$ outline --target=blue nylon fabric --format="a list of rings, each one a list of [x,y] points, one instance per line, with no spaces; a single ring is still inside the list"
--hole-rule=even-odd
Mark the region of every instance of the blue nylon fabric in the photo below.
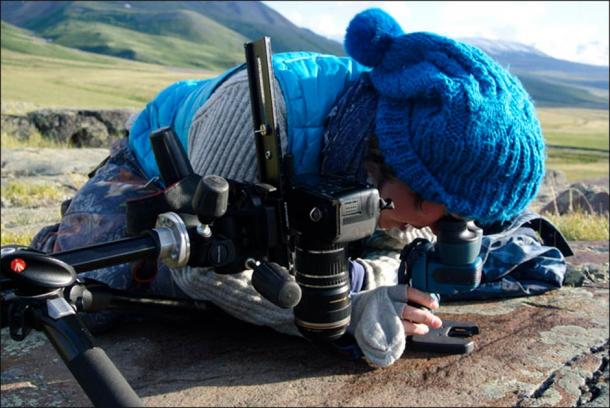
[[[318,173],[320,165],[320,153],[323,143],[324,122],[329,111],[348,84],[358,78],[361,72],[371,70],[346,57],[339,57],[308,52],[288,52],[273,55],[272,59],[275,75],[279,82],[286,104],[288,151],[295,158],[294,167],[295,174]],[[177,134],[185,149],[188,153],[188,134],[193,116],[206,101],[222,81],[244,65],[234,67],[215,78],[203,80],[181,81],[171,85],[160,93],[147,105],[130,130],[129,145],[146,175],[151,178],[159,175],[158,168],[154,160],[149,141],[149,134],[159,127],[172,126]]]
[[[294,174],[320,173],[320,155],[323,145],[324,122],[329,112],[339,97],[349,84],[357,79],[362,72],[370,71],[370,69],[359,64],[351,58],[305,52],[289,52],[273,55],[274,72],[283,94],[287,108],[287,123],[288,151],[294,158]]]
[[[176,82],[159,93],[145,108],[140,114],[130,129],[129,140],[129,146],[146,176],[150,179],[159,176],[159,170],[153,155],[149,139],[150,133],[159,128],[171,125],[179,138],[186,152],[188,153],[188,133],[192,119],[198,108],[205,102],[220,83],[241,66],[235,66],[217,77],[201,80],[188,80]],[[162,181],[158,181],[158,185],[162,185]]]

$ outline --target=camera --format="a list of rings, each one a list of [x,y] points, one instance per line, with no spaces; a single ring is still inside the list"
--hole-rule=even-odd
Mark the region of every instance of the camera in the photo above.
[[[379,213],[380,203],[378,190],[369,186],[356,184],[338,177],[309,176],[298,178],[293,189],[288,194],[289,219],[291,228],[296,232],[294,272],[303,295],[301,301],[294,309],[295,322],[301,333],[312,340],[335,340],[342,336],[350,322],[351,306],[349,297],[350,285],[347,263],[346,248],[348,243],[364,238],[373,233]]]
[[[290,275],[294,276],[302,295],[294,310],[296,325],[303,335],[313,341],[332,341],[341,337],[349,324],[351,315],[350,286],[346,249],[348,244],[371,235],[375,229],[381,206],[378,190],[369,185],[357,183],[341,177],[312,174],[293,174],[291,157],[282,155],[279,140],[279,131],[275,118],[270,39],[265,37],[258,41],[245,44],[253,121],[261,181],[274,189],[268,200],[275,208],[277,222],[273,223],[279,230],[279,244],[290,250],[289,254],[283,257]],[[253,279],[254,287],[264,294],[266,285],[260,285],[255,268]],[[269,258],[283,251],[270,248]]]

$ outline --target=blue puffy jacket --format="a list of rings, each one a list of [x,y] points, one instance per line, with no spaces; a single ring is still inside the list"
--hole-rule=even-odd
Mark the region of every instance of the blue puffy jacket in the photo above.
[[[324,120],[343,90],[363,72],[370,70],[347,57],[340,57],[309,52],[288,52],[273,55],[272,60],[274,72],[280,86],[286,105],[288,151],[294,158],[294,170],[296,174],[315,173],[319,168],[322,145]],[[230,69],[218,76],[209,79],[180,81],[171,85],[159,93],[140,114],[130,130],[129,145],[139,164],[150,179],[160,174],[154,159],[149,141],[149,134],[156,129],[171,125],[188,153],[188,135],[192,119],[197,111],[207,100],[221,83],[243,65]]]

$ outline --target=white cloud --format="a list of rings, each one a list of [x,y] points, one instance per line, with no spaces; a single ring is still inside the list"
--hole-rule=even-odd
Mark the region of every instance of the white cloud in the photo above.
[[[600,65],[608,65],[608,37],[603,35],[599,27],[586,25],[577,25],[570,29],[565,29],[557,28],[549,32],[547,35],[541,36],[534,41],[534,46],[546,53],[557,58],[565,59],[578,62]]]
[[[317,16],[314,27],[315,27],[314,31],[319,34],[331,38],[336,38],[341,36],[344,32],[344,28],[338,24],[334,16],[327,14],[322,14]]]
[[[439,15],[442,21],[446,22],[486,24],[486,22],[500,22],[516,24],[525,21],[535,21],[545,14],[548,6],[543,2],[492,2],[464,1],[462,2],[442,2],[442,7],[439,7]],[[457,26],[452,28],[459,29]]]

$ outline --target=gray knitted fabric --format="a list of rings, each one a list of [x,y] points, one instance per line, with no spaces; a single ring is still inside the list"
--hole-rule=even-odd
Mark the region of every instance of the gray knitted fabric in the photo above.
[[[189,158],[195,172],[202,176],[212,174],[241,181],[252,182],[258,178],[257,160],[247,74],[247,70],[240,70],[220,85],[201,108],[195,114],[189,133]],[[276,79],[274,83],[275,113],[278,124],[281,141],[282,151],[285,152],[287,147],[285,101]]]

